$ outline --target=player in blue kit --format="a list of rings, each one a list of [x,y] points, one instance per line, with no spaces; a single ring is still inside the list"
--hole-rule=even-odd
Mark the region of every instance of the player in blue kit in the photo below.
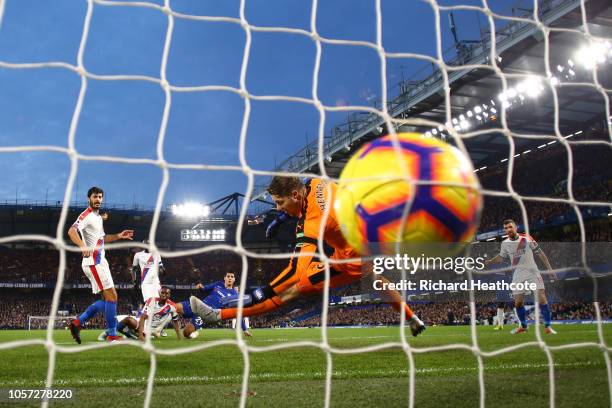
[[[237,290],[234,286],[235,280],[235,274],[232,272],[227,272],[224,277],[224,281],[219,281],[206,285],[199,284],[195,286],[202,291],[199,297],[204,303],[213,308],[218,309],[228,306],[232,306],[236,305],[239,294]],[[196,331],[202,328],[203,322],[200,317],[193,313],[189,302],[191,301],[187,300],[176,304],[178,313],[184,317],[190,319]],[[241,327],[245,336],[250,337],[252,336],[246,324],[246,319],[242,319]]]

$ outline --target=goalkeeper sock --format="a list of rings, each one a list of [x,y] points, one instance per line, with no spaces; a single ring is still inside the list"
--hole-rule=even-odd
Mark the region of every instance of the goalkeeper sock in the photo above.
[[[409,321],[414,315],[414,313],[408,305],[404,302],[393,302],[391,304],[394,309],[399,312],[403,309],[404,312],[406,316],[406,320]]]
[[[107,334],[110,336],[117,336],[117,322],[116,318],[117,310],[117,306],[116,302],[106,301],[105,304],[105,316],[107,324]]]
[[[541,314],[544,322],[545,327],[549,327],[551,324],[551,314],[550,309],[548,304],[547,303],[545,304],[541,304],[540,307]]]
[[[251,316],[265,313],[276,309],[283,304],[283,303],[278,296],[274,296],[273,298],[267,299],[261,303],[248,307],[243,309],[242,317],[247,317]],[[237,317],[238,309],[236,308],[230,308],[228,309],[221,309],[221,320],[233,319]]]
[[[78,318],[79,322],[80,322],[81,326],[85,324],[85,322],[93,317],[98,313],[103,311],[105,307],[105,301],[102,300],[98,300],[89,306]]]
[[[521,325],[523,328],[527,328],[526,315],[526,310],[524,306],[521,306],[516,308],[517,315],[521,324]]]

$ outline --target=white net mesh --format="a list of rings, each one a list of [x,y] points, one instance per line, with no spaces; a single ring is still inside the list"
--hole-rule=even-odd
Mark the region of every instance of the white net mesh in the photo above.
[[[502,16],[492,11],[485,0],[481,6],[443,6],[432,0],[427,2],[435,13],[436,57],[412,53],[388,53],[383,46],[381,0],[375,1],[376,19],[376,42],[341,40],[322,37],[317,30],[318,0],[313,0],[310,18],[310,30],[281,27],[264,27],[251,25],[245,16],[245,0],[241,1],[239,18],[203,16],[178,13],[172,9],[170,0],[165,0],[163,5],[146,2],[87,0],[87,10],[83,24],[76,65],[63,62],[15,63],[0,61],[0,68],[26,70],[53,68],[68,70],[79,74],[81,83],[70,125],[67,148],[55,146],[32,146],[0,147],[0,152],[46,151],[64,153],[70,160],[70,172],[55,238],[39,235],[19,235],[0,238],[0,243],[20,241],[40,241],[53,245],[60,252],[60,263],[45,339],[8,342],[0,344],[0,350],[39,344],[47,347],[49,359],[46,387],[53,387],[57,353],[76,353],[109,346],[105,344],[93,344],[76,347],[58,345],[54,339],[58,308],[66,266],[66,251],[79,251],[64,240],[68,208],[80,162],[95,161],[159,166],[163,173],[150,232],[151,250],[165,257],[176,257],[217,250],[233,251],[242,257],[241,291],[246,287],[248,278],[247,257],[285,258],[287,254],[263,255],[246,250],[240,239],[248,206],[243,206],[237,227],[236,246],[216,245],[198,249],[172,252],[161,251],[154,245],[171,169],[243,171],[248,180],[246,194],[247,200],[254,195],[254,177],[278,174],[296,175],[292,172],[254,171],[246,160],[246,140],[252,101],[282,101],[306,104],[315,108],[319,114],[317,162],[324,178],[329,178],[325,171],[326,148],[324,124],[327,112],[360,111],[378,115],[392,133],[401,125],[416,125],[434,128],[445,124],[419,119],[398,119],[389,106],[387,84],[387,63],[389,59],[408,58],[426,61],[439,69],[444,99],[446,130],[463,152],[468,154],[463,141],[494,131],[504,133],[509,145],[507,192],[481,190],[486,195],[512,198],[520,207],[524,224],[528,234],[529,226],[525,201],[558,202],[572,206],[577,216],[581,240],[585,243],[585,229],[580,206],[611,206],[609,202],[580,202],[575,199],[572,188],[573,166],[571,144],[597,143],[608,149],[612,146],[609,141],[575,142],[569,140],[561,133],[557,89],[564,87],[588,87],[599,93],[605,102],[606,117],[610,117],[609,89],[604,88],[599,82],[596,68],[591,82],[563,82],[551,86],[550,79],[554,76],[555,68],[550,66],[549,39],[550,32],[571,32],[590,42],[605,40],[589,32],[585,1],[553,2],[546,15],[541,12],[538,1],[533,1],[533,12],[530,18]],[[509,82],[526,79],[526,74],[506,73],[498,66],[497,55],[510,45],[504,38],[497,36],[495,18],[518,23],[516,30],[525,28],[519,24],[536,28],[543,37],[545,72],[537,75],[554,96],[554,134],[519,134],[509,129],[505,105],[499,109],[501,128],[459,133],[452,125],[451,84],[464,71],[479,69],[492,72],[500,81],[505,93],[510,89]],[[249,346],[242,338],[240,328],[236,326],[236,340],[214,341],[177,349],[157,349],[148,338],[141,348],[151,355],[144,407],[151,405],[158,355],[179,355],[227,344],[238,346],[244,358],[240,407],[247,405],[251,354],[297,347],[317,347],[327,355],[324,407],[331,405],[333,354],[356,354],[400,347],[405,353],[409,363],[408,406],[413,407],[415,403],[416,368],[414,354],[451,350],[463,350],[473,353],[478,363],[479,405],[485,407],[486,393],[483,359],[533,346],[541,348],[548,358],[550,407],[555,407],[555,364],[552,351],[584,347],[598,347],[603,353],[607,370],[607,382],[612,396],[612,368],[609,353],[612,349],[606,344],[599,305],[595,303],[599,341],[555,346],[548,346],[536,324],[536,342],[528,342],[487,352],[480,349],[476,328],[476,305],[470,302],[472,345],[453,344],[437,347],[420,348],[411,346],[405,335],[405,318],[402,313],[400,328],[400,342],[386,342],[362,348],[336,348],[330,345],[327,332],[329,286],[325,285],[321,317],[322,337],[320,342],[290,342],[262,347]],[[157,140],[156,159],[136,159],[124,157],[82,155],[75,147],[75,137],[88,85],[92,81],[146,81],[159,85],[164,92],[165,102]],[[175,164],[165,160],[164,145],[172,103],[172,95],[176,92],[202,92],[223,91],[239,95],[244,101],[244,112],[238,149],[240,165]],[[166,15],[167,24],[159,77],[136,75],[100,75],[89,72],[83,61],[93,14],[100,7],[137,7],[155,10]],[[175,86],[167,80],[167,67],[176,19],[235,24],[244,31],[246,38],[238,88],[229,86]],[[312,96],[308,98],[251,94],[248,89],[246,78],[253,32],[288,33],[308,38],[315,44],[316,50],[312,82]],[[376,52],[380,61],[381,109],[363,106],[325,106],[318,97],[319,74],[323,44],[329,44],[369,48]],[[565,147],[567,154],[567,199],[545,197],[523,196],[514,190],[512,176],[516,156],[515,137],[532,139],[555,140]],[[490,41],[482,60],[474,59],[460,65],[448,65],[443,57],[441,34],[441,13],[454,10],[472,10],[486,15],[490,33]],[[577,5],[581,9],[582,24],[576,29],[550,27],[545,19]],[[320,240],[318,256],[325,261],[328,279],[330,259],[326,257]],[[7,1],[0,0],[0,28]],[[130,247],[134,244],[108,244],[107,249]],[[612,136],[611,124],[607,120],[607,133]],[[536,322],[541,317],[536,306]],[[306,173],[297,173],[301,176],[314,176]]]

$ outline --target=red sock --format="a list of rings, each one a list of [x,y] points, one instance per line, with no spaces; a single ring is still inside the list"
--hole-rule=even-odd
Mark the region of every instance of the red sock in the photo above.
[[[275,297],[268,299],[263,302],[243,309],[242,317],[249,317],[255,315],[263,314],[278,308],[283,303],[277,295]],[[227,309],[221,309],[221,319],[224,320],[236,318],[238,312],[238,308],[229,308]]]

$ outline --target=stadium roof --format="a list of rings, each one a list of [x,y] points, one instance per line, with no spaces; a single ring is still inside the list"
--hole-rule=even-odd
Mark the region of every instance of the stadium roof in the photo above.
[[[517,154],[551,141],[555,136],[555,99],[552,92],[553,87],[557,96],[559,130],[562,136],[579,135],[583,138],[601,139],[608,116],[604,94],[606,89],[612,88],[611,69],[596,69],[600,88],[596,86],[590,70],[583,67],[577,52],[589,44],[589,39],[600,41],[612,38],[612,3],[606,0],[592,0],[585,3],[587,26],[591,37],[583,34],[583,18],[579,0],[541,2],[540,20],[549,28],[547,41],[540,27],[532,22],[514,21],[496,32],[496,64],[506,77],[508,89],[524,88],[524,95],[511,94],[514,98],[506,109],[507,128],[511,133]],[[461,129],[459,123],[446,123],[462,133],[489,130],[463,140],[476,168],[495,163],[509,157],[510,148],[507,133],[503,133],[500,119],[503,85],[500,77],[492,68],[472,67],[464,69],[454,67],[469,65],[485,65],[492,67],[490,60],[491,33],[484,33],[480,42],[458,42],[453,50],[454,58],[446,60],[450,90],[451,117],[458,119],[463,115],[470,128]],[[430,63],[429,74],[405,81],[396,86],[397,96],[389,95],[388,110],[393,118],[407,120],[399,130],[425,132],[432,130],[431,126],[409,122],[420,119],[436,122],[441,125],[447,122],[443,76],[439,70],[432,71]],[[325,141],[325,168],[329,176],[337,177],[355,149],[364,143],[386,132],[385,122],[379,115],[362,111],[351,113],[347,122],[336,125]],[[318,141],[314,141],[280,164],[276,170],[304,173],[320,173],[318,161]],[[473,109],[477,106],[489,109],[485,120],[476,121]],[[521,137],[517,135],[548,135],[548,140]],[[547,45],[549,65],[552,75],[547,78],[545,66]],[[263,195],[265,188],[261,187],[255,191],[254,198]],[[533,21],[533,12],[528,10],[523,17]],[[533,91],[537,97],[524,97]],[[440,138],[440,131],[436,129],[433,134]]]

